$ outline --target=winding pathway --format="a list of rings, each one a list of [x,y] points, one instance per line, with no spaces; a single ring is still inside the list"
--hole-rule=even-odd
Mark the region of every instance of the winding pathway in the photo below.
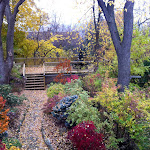
[[[46,90],[39,90],[33,91],[27,90],[29,91],[24,91],[20,94],[25,94],[28,99],[29,99],[30,103],[30,107],[27,113],[24,121],[21,127],[19,137],[20,142],[21,140],[22,146],[22,150],[48,150],[48,149],[43,140],[41,132],[41,122],[43,117],[43,113],[41,109],[42,109],[44,103],[46,103],[47,99]]]

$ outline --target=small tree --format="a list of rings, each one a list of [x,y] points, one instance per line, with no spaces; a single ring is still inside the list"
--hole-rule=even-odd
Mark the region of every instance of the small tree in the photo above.
[[[130,80],[130,51],[132,39],[133,27],[133,12],[134,0],[126,0],[124,8],[124,31],[123,40],[120,38],[116,23],[115,19],[114,8],[114,4],[115,0],[108,0],[107,5],[106,4],[104,1],[105,0],[97,0],[99,5],[101,8],[103,12],[108,25],[112,40],[117,54],[118,62],[118,84],[122,85],[120,91],[124,91],[124,87],[126,86],[128,87]]]
[[[9,4],[9,0],[0,0],[0,84],[5,84],[9,82],[9,79],[12,67],[13,67],[14,51],[13,47],[14,37],[14,25],[15,27],[16,16],[19,11],[19,6],[26,0],[19,0],[15,7],[14,8],[12,12]],[[2,37],[1,33],[2,29],[4,14],[6,17],[6,18],[8,26],[7,34],[6,45],[6,52],[7,54],[5,59],[4,56],[2,41]]]

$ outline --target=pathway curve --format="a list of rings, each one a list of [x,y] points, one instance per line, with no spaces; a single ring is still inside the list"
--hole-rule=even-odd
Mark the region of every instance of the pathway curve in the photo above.
[[[22,150],[48,150],[48,149],[43,140],[41,132],[41,122],[43,117],[43,113],[41,109],[42,109],[44,103],[46,103],[47,99],[46,90],[38,90],[34,91],[26,90],[21,93],[21,94],[25,94],[28,99],[29,99],[30,103],[30,107],[27,113],[24,121],[21,127],[20,131],[19,138],[22,144]]]

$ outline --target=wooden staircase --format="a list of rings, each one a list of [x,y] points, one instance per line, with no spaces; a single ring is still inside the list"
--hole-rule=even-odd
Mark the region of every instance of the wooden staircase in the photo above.
[[[27,74],[25,75],[26,79],[25,86],[25,90],[44,90],[45,88],[45,76],[42,74]]]

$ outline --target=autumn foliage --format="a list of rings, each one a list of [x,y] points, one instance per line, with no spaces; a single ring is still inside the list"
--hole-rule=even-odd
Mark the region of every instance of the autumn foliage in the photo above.
[[[91,121],[86,121],[88,122],[83,122],[74,127],[71,131],[68,132],[68,137],[77,148],[79,150],[104,150],[106,149],[104,144],[103,141],[103,137],[102,139],[103,135],[101,134],[96,132],[95,130],[96,128],[93,122]]]
[[[8,123],[9,120],[9,116],[8,118],[7,114],[9,110],[9,109],[4,110],[4,105],[5,107],[6,100],[3,100],[3,97],[0,97],[0,133],[2,133],[6,131],[8,127],[9,121]]]
[[[60,61],[59,64],[55,67],[55,71],[56,69],[57,73],[60,73],[55,77],[54,81],[57,82],[59,82],[63,84],[67,83],[66,82],[66,77],[65,79],[64,73],[65,73],[69,74],[67,73],[71,72],[71,67],[70,63],[71,61],[67,59],[63,60],[65,61]]]
[[[43,112],[47,114],[51,113],[53,108],[57,103],[58,102],[62,99],[62,98],[57,95],[55,95],[51,98],[48,98],[47,103],[45,103],[43,109],[42,107]]]
[[[6,146],[3,142],[2,144],[2,140],[0,140],[0,150],[6,150]]]

